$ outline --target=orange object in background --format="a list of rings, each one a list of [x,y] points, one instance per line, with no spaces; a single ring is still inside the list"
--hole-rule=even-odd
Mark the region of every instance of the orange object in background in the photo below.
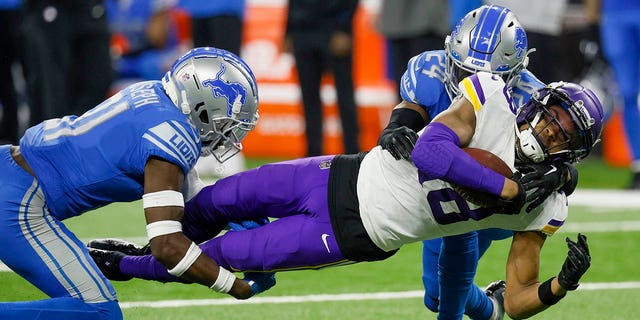
[[[283,157],[292,158],[305,156],[306,151],[305,128],[300,93],[293,55],[282,53],[282,44],[284,39],[286,19],[286,1],[261,1],[253,3],[249,0],[245,15],[243,35],[242,57],[252,69],[257,79],[259,94],[259,119],[257,127],[243,141],[244,148],[243,153],[247,156]],[[373,29],[372,14],[361,4],[354,19],[354,87],[360,127],[360,144],[362,150],[367,150],[376,145],[377,139],[388,120],[391,111],[397,102],[397,90],[393,82],[385,78],[386,66],[385,39]],[[335,154],[343,152],[342,136],[332,77],[328,74],[322,79],[321,94],[324,107],[324,154]]]
[[[615,167],[619,167],[628,168],[631,163],[631,153],[624,131],[624,122],[621,110],[616,108],[603,128],[602,140],[603,146],[603,157],[606,163]]]

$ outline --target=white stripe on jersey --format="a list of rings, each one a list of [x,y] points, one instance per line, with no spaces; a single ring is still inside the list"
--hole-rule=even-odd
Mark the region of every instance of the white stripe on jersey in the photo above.
[[[190,149],[195,153],[193,154],[197,154],[196,150],[198,149],[197,142],[196,140],[191,139],[189,134],[185,128],[178,122],[174,120],[172,121],[171,122],[172,126],[178,130],[182,133],[183,137],[186,137],[185,141],[190,145]],[[199,136],[196,136],[196,139],[199,139]]]
[[[164,122],[152,128],[148,132],[143,135],[143,138],[151,142],[159,148],[182,163],[188,168],[192,167],[196,160],[198,155],[197,148],[192,139],[184,130],[180,130],[176,128],[181,126],[177,121],[172,124]]]

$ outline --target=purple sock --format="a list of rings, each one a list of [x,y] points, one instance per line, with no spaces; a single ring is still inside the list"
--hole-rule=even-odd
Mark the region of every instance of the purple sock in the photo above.
[[[169,274],[167,268],[159,262],[151,255],[146,255],[142,256],[124,256],[119,265],[120,270],[124,275],[133,276],[133,277],[148,280],[154,280],[162,282],[175,282],[190,283],[190,282],[178,277],[173,276]]]

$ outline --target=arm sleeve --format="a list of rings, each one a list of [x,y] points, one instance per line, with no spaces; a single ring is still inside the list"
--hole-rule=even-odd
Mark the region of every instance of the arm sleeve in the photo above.
[[[442,123],[432,122],[426,128],[424,132],[419,138],[412,153],[412,159],[419,171],[422,181],[439,179],[462,186],[483,191],[500,196],[506,178],[494,171],[482,165],[461,149],[459,139],[455,132]]]

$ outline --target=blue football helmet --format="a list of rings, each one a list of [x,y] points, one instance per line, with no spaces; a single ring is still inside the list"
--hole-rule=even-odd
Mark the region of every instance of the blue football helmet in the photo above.
[[[202,142],[202,156],[212,155],[220,162],[224,162],[242,150],[241,142],[250,130],[255,128],[258,118],[258,90],[256,80],[251,70],[246,63],[233,53],[220,49],[207,47],[193,49],[175,61],[172,67],[165,75],[162,80],[165,91],[171,99],[182,112],[189,115],[191,121],[198,131]]]
[[[506,84],[511,87],[522,69],[526,68],[528,61],[528,45],[526,33],[513,12],[506,8],[494,5],[484,5],[468,13],[457,24],[452,32],[445,40],[446,63],[445,72],[445,87],[451,99],[459,94],[458,83],[466,77],[479,71],[489,72],[502,76]]]
[[[595,144],[599,142],[604,120],[604,112],[600,101],[593,91],[578,84],[565,82],[554,82],[534,92],[528,102],[518,110],[516,117],[516,134],[518,138],[516,153],[519,160],[537,163],[548,160],[574,163],[588,156]],[[564,149],[551,151],[545,145],[540,135],[550,124],[559,127],[565,139]],[[568,112],[575,130],[567,130],[550,110],[551,106],[559,106]],[[537,125],[543,117],[547,119],[546,125],[536,129]],[[523,124],[528,124],[524,130],[520,130]]]

